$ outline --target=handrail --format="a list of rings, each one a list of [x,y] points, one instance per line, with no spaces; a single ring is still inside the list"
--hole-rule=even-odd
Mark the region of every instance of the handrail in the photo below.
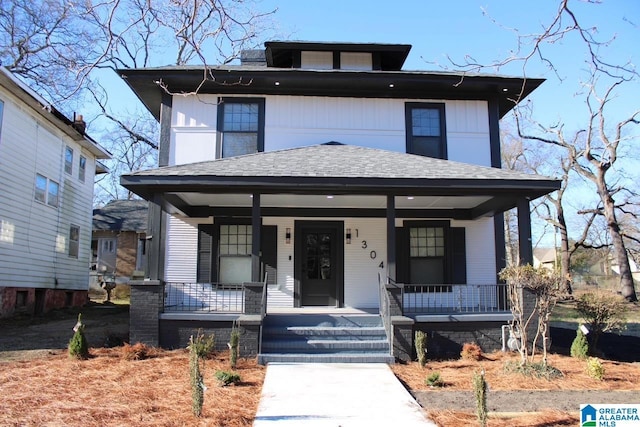
[[[265,320],[267,309],[267,284],[268,274],[266,271],[263,286],[263,290],[261,304],[261,320],[259,328],[258,355],[262,352],[263,328],[264,318]]]
[[[382,277],[380,273],[378,273],[379,289],[379,296],[380,300],[379,309],[387,337],[387,338],[391,344],[393,341],[391,320],[390,309],[390,300],[388,292],[386,288],[389,278],[387,278],[387,281],[383,281]],[[390,345],[389,350],[390,354],[393,354],[392,345]]]

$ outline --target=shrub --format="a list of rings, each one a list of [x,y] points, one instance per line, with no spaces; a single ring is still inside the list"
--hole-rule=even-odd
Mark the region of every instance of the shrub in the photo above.
[[[189,362],[190,384],[192,392],[192,411],[197,418],[201,416],[204,399],[204,393],[205,387],[201,370],[200,361],[201,359],[198,354],[197,347],[195,344],[193,336],[190,337],[189,352]]]
[[[73,329],[74,333],[68,345],[68,351],[69,357],[77,359],[87,359],[89,356],[88,344],[84,332],[85,325],[81,321],[81,314],[79,314],[77,322]]]
[[[414,341],[415,341],[415,345],[418,361],[421,367],[424,367],[426,364],[426,354],[427,350],[426,346],[427,338],[427,334],[422,331],[416,331]]]
[[[234,372],[233,372],[219,370],[215,372],[215,376],[220,386],[227,386],[231,384],[238,384],[241,380],[240,375]]]
[[[604,379],[605,369],[599,359],[594,357],[590,357],[587,361],[587,374],[592,378],[601,381]]]
[[[599,293],[587,293],[580,296],[577,301],[576,305],[576,309],[581,315],[593,336],[590,349],[591,352],[597,348],[599,338],[603,332],[623,330],[626,325],[626,315],[628,308],[627,302],[620,296],[609,293],[597,292]]]
[[[478,419],[480,426],[485,427],[487,422],[487,384],[484,375],[484,371],[479,373],[475,372],[472,381],[473,388],[476,401],[476,411]]]
[[[550,380],[561,377],[563,376],[562,372],[556,368],[543,362],[529,363],[521,364],[517,362],[507,362],[504,367],[504,371],[508,373],[518,373],[525,376],[535,377]]]
[[[126,360],[143,360],[148,358],[150,354],[149,347],[142,343],[139,342],[132,345],[124,344],[121,350],[122,357]]]
[[[462,348],[461,354],[461,358],[467,360],[472,360],[477,361],[481,360],[483,355],[481,347],[475,343],[465,343]]]
[[[204,359],[211,357],[215,350],[215,335],[213,334],[209,335],[208,337],[204,335],[202,329],[199,329],[195,337],[192,336],[188,347],[191,352],[191,350],[195,351],[198,357]]]
[[[237,364],[238,353],[239,347],[239,341],[240,333],[238,329],[234,326],[231,332],[229,345],[230,351],[230,361],[231,369],[235,369]]]
[[[431,387],[444,387],[445,384],[441,377],[440,373],[437,371],[433,371],[430,375],[426,377],[425,381],[426,385],[430,386]]]
[[[576,336],[571,345],[570,354],[572,357],[580,359],[585,359],[588,357],[589,347],[587,339],[583,332],[578,328]]]

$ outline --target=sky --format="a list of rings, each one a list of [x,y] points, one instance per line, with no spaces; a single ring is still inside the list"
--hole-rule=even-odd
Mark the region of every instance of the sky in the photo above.
[[[404,66],[404,70],[439,70],[443,68],[456,68],[449,58],[462,63],[468,55],[480,62],[488,63],[509,56],[518,46],[517,32],[521,35],[536,34],[553,19],[557,11],[559,0],[398,0],[394,3],[377,0],[262,0],[259,4],[263,10],[276,9],[277,34],[287,40],[396,43],[411,44],[412,49]],[[558,69],[558,76],[535,57],[524,71],[520,62],[498,70],[486,70],[499,74],[544,78],[548,80],[530,97],[537,107],[538,117],[549,123],[560,120],[579,128],[582,118],[574,118],[572,113],[580,111],[583,98],[574,98],[585,69],[585,50],[576,37],[572,36],[544,49]],[[617,61],[638,61],[640,36],[640,0],[605,0],[600,4],[591,4],[581,0],[570,0],[569,5],[585,28],[596,27],[604,42],[616,37],[610,47],[601,50]],[[640,98],[640,86],[636,84],[633,92],[626,95],[629,103]]]
[[[538,34],[550,23],[557,13],[559,0],[461,0],[453,1],[431,0],[398,0],[394,3],[377,0],[262,0],[259,4],[263,10],[277,9],[274,19],[279,24],[274,30],[282,40],[399,43],[413,45],[404,67],[405,70],[437,70],[457,68],[452,61],[463,63],[468,56],[485,64],[511,56],[517,50],[520,36]],[[541,78],[547,79],[529,98],[533,106],[533,114],[537,121],[546,126],[561,123],[572,132],[584,128],[587,115],[583,83],[587,77],[587,54],[584,43],[574,34],[543,47],[543,54],[552,61],[556,69],[552,70],[535,56],[524,69],[522,61],[497,69],[488,69],[484,71],[497,74]],[[610,43],[598,51],[610,61],[617,63],[637,63],[640,59],[640,0],[606,0],[596,3],[579,0],[569,0],[569,7],[584,28],[594,28],[599,41]],[[609,116],[618,122],[640,108],[640,82],[625,85],[625,90],[617,95],[610,107]],[[571,212],[581,208],[587,198],[596,198],[592,189],[585,195],[584,184],[581,191],[569,195],[567,209]],[[549,246],[554,245],[553,232],[544,234],[539,221],[534,230],[534,245]],[[640,183],[640,172],[634,176],[627,177],[630,184]],[[640,138],[636,138],[631,150],[637,152],[640,147]],[[570,232],[579,233],[578,227],[570,225]],[[637,125],[634,134],[640,136],[640,130]],[[571,24],[566,17],[563,26]]]

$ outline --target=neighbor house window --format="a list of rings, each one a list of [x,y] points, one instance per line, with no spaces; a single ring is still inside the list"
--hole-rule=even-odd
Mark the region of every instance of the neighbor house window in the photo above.
[[[220,225],[219,258],[219,283],[242,283],[251,281],[252,266],[251,261],[252,233],[252,225],[248,224],[238,225]]]
[[[35,200],[49,205],[55,207],[59,206],[59,184],[56,182],[51,180],[40,174],[36,174],[35,191]]]
[[[64,162],[64,168],[66,173],[68,174],[72,174],[73,168],[73,149],[69,147],[65,147]]]
[[[71,224],[69,234],[69,242],[68,255],[74,258],[78,258],[79,248],[79,244],[80,228]]]
[[[79,169],[78,176],[80,180],[80,181],[84,182],[85,181],[86,169],[86,159],[84,156],[80,156],[79,159]]]
[[[0,137],[1,135],[2,128],[3,116],[4,103],[1,99],[0,102]]]
[[[224,158],[264,151],[264,99],[234,98],[223,98],[220,102],[218,121],[220,130],[222,137],[222,142],[219,156]]]
[[[406,103],[406,133],[407,153],[417,154],[424,156],[443,159],[447,159],[446,133],[445,120],[445,111],[444,104],[418,103]]]

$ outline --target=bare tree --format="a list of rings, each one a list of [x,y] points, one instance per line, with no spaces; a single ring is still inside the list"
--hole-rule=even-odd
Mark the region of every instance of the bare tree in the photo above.
[[[121,117],[139,116],[152,123],[150,114],[141,108],[127,115],[123,113],[130,107],[118,105],[118,96],[106,97],[107,93],[121,83],[113,71],[123,68],[192,64],[205,65],[203,80],[215,80],[215,74],[207,64],[227,63],[238,57],[242,49],[255,47],[259,42],[259,36],[271,31],[271,17],[275,11],[260,12],[258,0],[107,0],[99,2],[88,2],[84,0],[11,0],[3,3],[0,12],[0,62],[11,71],[28,82],[31,86],[68,115],[80,104],[95,106],[94,118],[82,108],[89,125],[97,126],[104,136],[98,138],[115,155],[110,165],[113,174],[126,172],[128,167],[152,164],[157,146],[157,130],[138,120],[125,120]],[[118,182],[113,176],[101,179],[100,186]],[[116,185],[107,192],[120,198],[122,190]],[[153,150],[138,148],[142,143]]]

